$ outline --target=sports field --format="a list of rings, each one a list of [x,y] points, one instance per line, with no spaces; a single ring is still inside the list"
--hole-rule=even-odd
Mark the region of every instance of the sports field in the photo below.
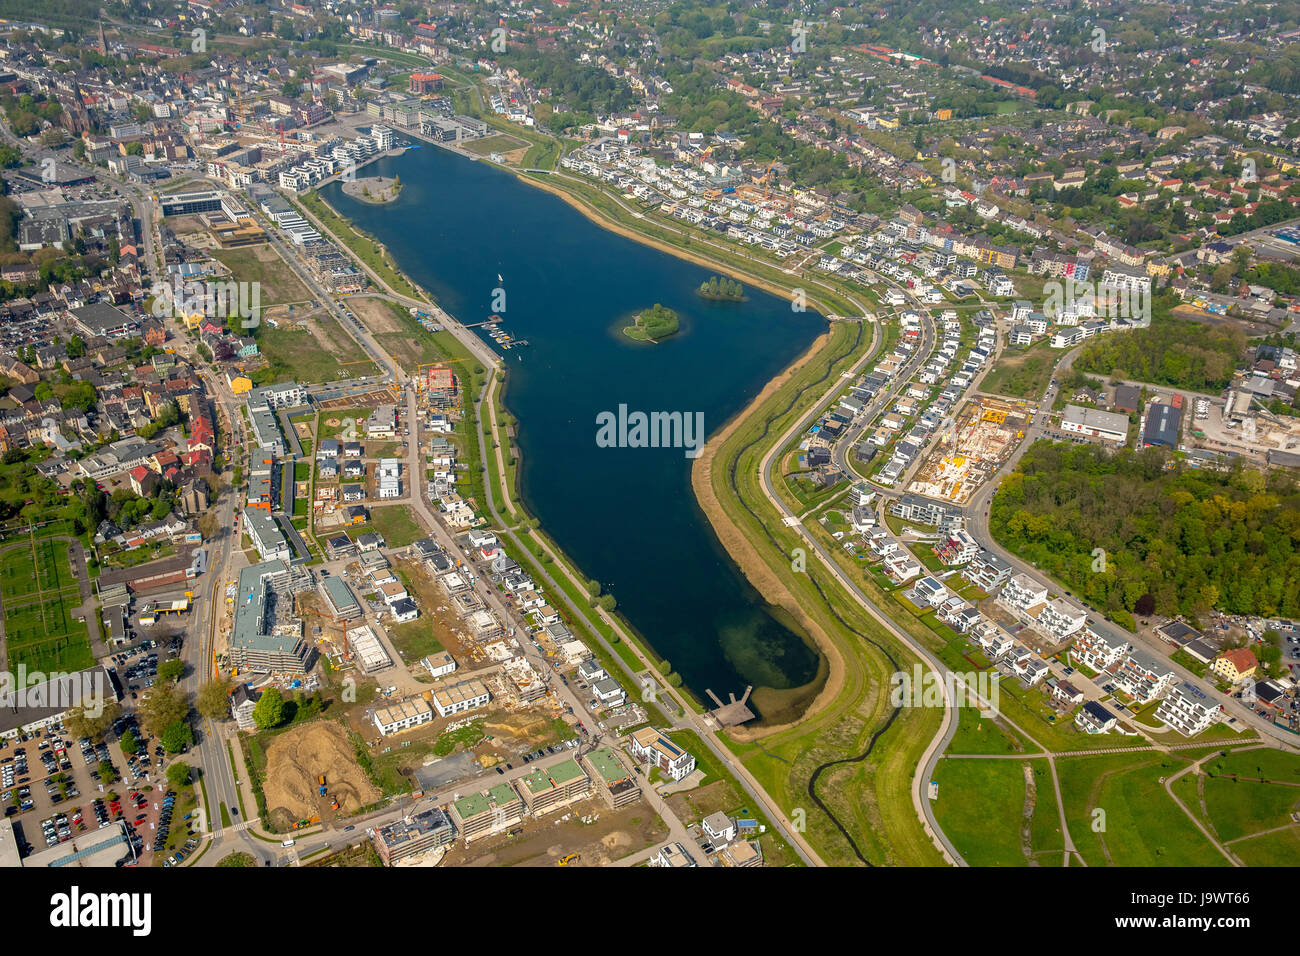
[[[72,618],[72,611],[81,605],[80,589],[69,565],[68,542],[33,537],[20,544],[9,543],[0,555],[0,601],[3,605],[3,617],[8,666],[12,672],[20,662],[30,671],[77,671],[94,665],[87,625]]]

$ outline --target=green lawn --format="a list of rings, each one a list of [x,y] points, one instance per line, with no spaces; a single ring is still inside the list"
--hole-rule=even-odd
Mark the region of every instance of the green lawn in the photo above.
[[[1005,754],[1037,752],[1038,748],[1032,746],[1023,741],[1018,734],[991,718],[981,717],[977,708],[961,707],[958,711],[958,728],[947,750],[947,754]]]
[[[1013,760],[975,760],[943,759],[936,768],[935,780],[938,784],[938,798],[932,803],[936,820],[962,856],[972,866],[1025,866],[1027,861],[1021,845],[1020,828],[1025,808],[1025,782],[1022,762]]]
[[[32,539],[0,556],[0,598],[2,602],[8,665],[13,670],[21,663],[30,671],[78,671],[94,665],[87,625],[72,618],[71,612],[81,604],[80,592],[70,569],[67,543],[45,539]]]
[[[1186,766],[1186,759],[1158,753],[1129,754],[1066,758],[1057,761],[1068,826],[1076,846],[1090,866],[1227,866],[1227,861],[1167,795],[1160,781]]]
[[[1206,809],[1220,839],[1228,841],[1266,830],[1283,826],[1290,822],[1290,815],[1300,801],[1300,788],[1289,786],[1248,781],[1234,781],[1229,778],[1209,778],[1204,781],[1204,796]]]
[[[1231,851],[1249,866],[1268,867],[1294,867],[1300,856],[1300,834],[1294,827],[1289,829],[1248,839],[1232,845]]]
[[[417,522],[408,505],[393,505],[371,507],[369,530],[381,534],[389,548],[403,548],[427,534]]]

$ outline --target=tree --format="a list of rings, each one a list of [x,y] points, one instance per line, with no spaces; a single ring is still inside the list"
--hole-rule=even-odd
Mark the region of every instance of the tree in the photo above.
[[[118,772],[111,762],[107,760],[100,760],[98,766],[98,770],[101,782],[105,784],[110,784],[118,780]]]
[[[220,530],[219,520],[216,514],[211,511],[206,511],[198,516],[197,523],[197,529],[204,539],[210,540],[216,538]]]
[[[197,698],[197,708],[200,714],[212,720],[222,720],[230,718],[230,709],[229,696],[232,688],[230,681],[219,678],[204,683],[199,688]]]
[[[158,666],[157,671],[157,678],[159,682],[174,681],[179,681],[185,672],[186,666],[182,660],[176,659],[161,662]]]
[[[101,711],[97,714],[88,713],[83,705],[71,708],[65,713],[64,722],[72,737],[88,737],[93,741],[101,740],[107,731],[121,714],[121,706],[114,701],[105,703]]]
[[[128,756],[135,754],[139,751],[140,745],[138,740],[132,731],[128,730],[120,737],[120,745],[123,753]]]
[[[285,703],[281,692],[276,688],[271,687],[264,691],[254,708],[253,718],[258,727],[264,730],[273,728],[280,725],[285,720]]]
[[[617,605],[615,597],[611,594],[604,594],[597,599],[597,605],[606,612],[613,612]]]
[[[1156,605],[1156,601],[1155,597],[1152,593],[1148,592],[1140,596],[1134,606],[1134,612],[1139,616],[1147,617],[1154,613]]]
[[[169,727],[184,720],[190,709],[188,696],[175,685],[155,685],[147,698],[142,701],[138,709],[138,713],[142,729],[152,736],[161,737],[163,732]]]
[[[171,754],[181,753],[188,746],[193,743],[193,731],[189,724],[182,720],[168,725],[160,736],[160,741],[164,749]]]
[[[187,785],[191,782],[192,771],[190,766],[186,763],[182,761],[176,761],[169,766],[166,772],[167,779],[172,786],[177,788]]]

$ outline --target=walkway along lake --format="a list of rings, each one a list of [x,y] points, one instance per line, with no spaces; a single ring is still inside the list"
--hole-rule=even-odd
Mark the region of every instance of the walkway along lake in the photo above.
[[[508,375],[506,406],[519,421],[520,490],[527,508],[584,573],[617,597],[620,611],[701,700],[709,687],[723,699],[749,685],[784,690],[813,681],[819,658],[803,638],[775,616],[724,551],[694,497],[690,482],[691,458],[680,448],[603,447],[596,441],[600,413],[675,412],[713,434],[769,381],[807,349],[827,323],[817,314],[793,312],[789,303],[748,286],[745,303],[704,300],[695,291],[713,272],[602,229],[557,197],[531,187],[504,170],[438,149],[423,149],[373,163],[370,175],[400,176],[404,188],[397,200],[379,207],[346,197],[336,181],[321,191],[330,204],[384,244],[398,265],[462,323],[475,323],[499,313],[505,331],[531,344],[501,352]],[[636,343],[620,333],[631,315],[659,302],[678,312],[680,331],[660,344]]]

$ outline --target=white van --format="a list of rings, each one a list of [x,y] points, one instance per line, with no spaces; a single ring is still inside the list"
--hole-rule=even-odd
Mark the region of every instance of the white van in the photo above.
[[[289,838],[281,842],[281,847],[291,847],[295,845],[295,841],[293,838]]]

